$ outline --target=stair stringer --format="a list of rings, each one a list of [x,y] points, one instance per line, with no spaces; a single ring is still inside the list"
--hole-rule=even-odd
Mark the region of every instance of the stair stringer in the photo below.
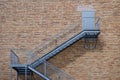
[[[61,51],[63,50],[75,42],[81,39],[88,33],[90,33],[92,35],[93,34],[97,36],[99,35],[100,31],[101,30],[89,30],[91,31],[87,30],[89,31],[83,31],[71,38],[67,41],[57,47],[48,53],[44,55],[40,58],[36,60],[32,63],[29,65],[33,68],[34,68],[41,64],[43,62],[47,60],[57,54]]]

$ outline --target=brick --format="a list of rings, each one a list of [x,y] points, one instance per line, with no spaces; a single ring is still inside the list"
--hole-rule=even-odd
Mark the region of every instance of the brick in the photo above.
[[[9,67],[10,61],[9,55],[10,57],[10,49],[14,47],[15,48],[23,48],[29,50],[33,49],[41,43],[45,43],[49,41],[51,37],[64,30],[71,24],[80,19],[81,19],[81,12],[76,12],[77,5],[82,5],[91,3],[83,0],[28,0],[1,0],[0,3],[0,54],[1,52],[0,61],[0,71],[2,71],[0,74],[0,80],[8,80],[10,76],[10,71]],[[92,4],[96,11],[96,16],[100,16],[102,21],[101,24],[101,34],[99,35],[99,39],[97,47],[95,50],[87,50],[83,48],[84,44],[85,43],[81,40],[78,41],[63,51],[59,54],[55,56],[52,59],[48,60],[59,68],[63,69],[66,73],[68,73],[73,76],[76,80],[90,80],[88,79],[95,80],[120,80],[120,26],[120,14],[119,10],[120,0],[112,0],[114,1],[106,0],[101,0],[97,1],[93,0]],[[81,24],[78,28],[71,32],[63,35],[59,41],[61,43],[65,41],[71,37],[72,36],[81,31]],[[54,42],[49,46],[45,52],[49,52],[51,50],[56,46],[58,41],[54,40]],[[25,54],[18,52],[17,51],[17,55],[19,55],[23,63],[26,59]],[[14,80],[15,78],[15,70],[14,73]]]

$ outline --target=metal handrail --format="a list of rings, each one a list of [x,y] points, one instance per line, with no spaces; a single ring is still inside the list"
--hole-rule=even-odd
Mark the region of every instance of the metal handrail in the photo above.
[[[99,28],[100,31],[100,26],[101,18],[99,17],[97,17],[97,22],[96,20],[95,25],[98,29]]]
[[[65,72],[58,68],[54,65],[49,62],[46,61],[45,63],[54,70],[59,73],[63,73],[61,74],[71,79],[75,79],[72,77],[71,76],[71,75],[65,73]]]
[[[63,71],[58,68],[49,62],[46,61],[41,64],[43,65],[38,66],[37,70],[41,72],[50,78],[50,79],[55,80],[51,78],[53,77],[50,76],[54,75],[52,76],[56,77],[55,75],[57,74],[57,80],[62,80],[66,79],[64,80],[76,80],[72,77],[70,76],[72,75],[67,74]],[[44,70],[43,71],[43,69],[44,69]],[[59,79],[59,78],[60,78],[61,79]],[[64,79],[63,79],[63,78],[64,78]]]
[[[101,18],[99,17],[97,17],[98,19],[95,24],[98,24],[96,23],[100,22]]]
[[[84,19],[85,18],[89,18],[87,19],[92,18],[96,19],[95,20],[94,24],[95,26],[95,30],[100,30],[100,26],[101,18],[99,17],[81,17]]]
[[[79,24],[80,26],[80,20],[77,21],[73,24],[68,26],[66,29],[61,32],[60,32],[56,35],[51,37],[49,41],[45,43],[43,43],[39,45],[32,50],[31,50],[30,54],[31,54],[31,57],[30,59],[32,59],[34,55],[34,58],[38,59],[40,56],[38,56],[39,53],[44,55],[45,54],[47,53],[41,53],[45,51],[44,50],[48,48],[50,44],[51,46],[54,41],[58,42],[61,37],[62,36],[66,34],[66,33],[70,33],[70,31],[71,31],[77,27]],[[95,30],[100,30],[100,19],[101,21],[100,17],[84,17],[87,18],[95,18],[95,24],[94,22],[95,26]],[[30,63],[28,64],[32,63],[34,60],[35,61],[34,59],[33,61],[32,60],[28,60]],[[56,47],[60,45],[60,43],[58,43],[57,42]],[[97,20],[96,21],[96,19],[97,19]],[[61,44],[62,44],[62,43],[61,42]],[[30,62],[31,61],[32,61],[32,62]],[[29,55],[29,56],[30,56],[30,55]]]
[[[62,32],[60,32],[57,34],[51,37],[51,39],[49,41],[45,43],[44,42],[33,49],[34,49],[29,52],[29,54],[30,54],[29,57],[32,57],[28,59],[30,59],[33,58],[33,56],[36,57],[37,60],[39,57],[37,54],[45,50],[45,49],[47,49],[50,44],[53,43],[56,40],[56,41],[59,41],[60,38],[61,38],[61,36],[65,35],[66,33],[68,33],[80,25],[80,20],[76,21],[74,24],[70,25],[65,30],[62,30]],[[56,47],[63,43],[57,43]],[[32,61],[32,60],[28,60],[29,61],[29,64],[33,62],[30,62],[30,61]],[[45,54],[44,52],[43,54]],[[43,46],[41,47],[41,46]],[[42,54],[42,53],[41,53]],[[31,56],[30,55],[31,55]],[[34,60],[33,61],[34,61]]]
[[[58,42],[61,37],[62,35],[63,37],[66,33],[70,33],[70,31],[74,30],[79,24],[80,26],[80,20],[79,20],[74,23],[75,24],[70,25],[65,29],[60,32],[54,36],[52,36],[52,37],[48,42],[44,43],[41,44],[36,47],[30,51],[29,51],[26,53],[27,59],[28,60],[24,63],[30,64],[34,61],[38,59],[40,56],[38,56],[39,53],[43,55],[47,54],[46,53],[42,53],[42,51],[43,51],[49,47],[51,45],[52,45],[53,42],[56,41]],[[96,29],[99,29],[100,27],[100,22],[101,18],[99,17],[95,17],[95,25]],[[18,50],[23,51],[23,49],[11,49],[11,53],[14,53],[14,57],[15,55],[18,60],[20,64],[20,62],[19,59],[14,50]],[[58,46],[63,43],[57,43],[55,46],[57,47]],[[92,17],[84,17],[87,18],[94,18]]]
[[[11,64],[28,64],[27,60],[28,62],[28,55],[27,55],[29,51],[25,49],[19,48],[21,49],[17,49],[13,48],[10,50],[10,58]],[[20,56],[21,55],[23,56]]]
[[[11,64],[17,64],[20,63],[18,64],[22,63],[26,64],[30,64],[34,61],[40,57],[39,55],[38,57],[38,53],[43,54],[39,52],[41,52],[48,48],[55,40],[58,41],[60,40],[58,39],[62,37],[60,36],[64,36],[67,32],[68,33],[74,29],[79,25],[80,25],[80,20],[79,20],[77,21],[73,24],[68,26],[65,30],[63,30],[57,34],[51,37],[51,39],[47,42],[45,43],[47,44],[43,43],[41,44],[36,47],[30,51],[25,50],[21,48],[22,49],[16,49],[12,48],[11,51],[11,55],[10,60],[11,58]],[[22,60],[18,58],[22,57],[17,55],[21,55],[23,53],[25,53],[23,55],[26,55],[27,61],[24,62],[19,60]],[[56,47],[60,45],[61,44],[63,44],[61,43],[59,44],[57,44]],[[35,58],[35,60],[31,60],[34,58]],[[45,54],[44,52],[43,56]]]
[[[57,38],[58,38],[67,32],[68,30],[74,29],[76,26],[73,27],[73,24],[68,26],[65,30],[62,31],[62,32],[57,33],[57,34],[52,36],[50,39],[49,42],[47,42],[47,44],[45,45],[45,43],[44,42],[42,43],[36,47],[33,50],[31,50],[32,53],[34,53],[34,51],[36,51],[38,48],[42,46],[43,49],[44,47]],[[80,20],[77,21],[76,23],[74,23],[75,25],[78,25],[79,22],[80,22]],[[77,24],[76,23],[77,23]],[[44,45],[43,45],[44,44]]]
[[[11,57],[10,55],[10,62],[11,60],[10,64],[18,64],[19,62],[19,58],[13,50],[11,48],[10,53]]]

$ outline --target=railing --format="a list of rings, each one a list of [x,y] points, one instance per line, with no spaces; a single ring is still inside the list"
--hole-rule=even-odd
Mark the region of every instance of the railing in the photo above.
[[[12,49],[11,52],[11,64],[29,64],[33,63],[33,62],[46,54],[56,47],[58,46],[69,39],[73,36],[79,33],[81,29],[79,28],[82,28],[78,26],[82,26],[80,24],[81,21],[79,20],[77,21],[73,24],[69,26],[68,27],[68,28],[59,33],[51,38],[48,42],[44,43],[43,43],[35,48],[33,50],[29,51],[22,49]],[[47,62],[42,63],[39,67],[38,65],[37,70],[41,72],[48,77],[53,80],[73,80],[75,79],[71,77],[62,71],[51,64]],[[95,21],[95,25],[96,29],[94,30],[100,30],[100,18],[96,18]],[[16,54],[17,52],[17,56]]]
[[[73,36],[78,33],[78,32],[74,30],[76,28],[77,30],[79,26],[80,29],[79,24],[80,26],[80,20],[79,20],[74,23],[75,24],[70,25],[64,30],[60,32],[56,35],[52,37],[51,38],[50,40],[45,43],[46,42],[44,42],[36,47],[32,50],[30,51],[23,49],[14,49],[14,48],[10,50],[10,56],[11,54],[10,58],[11,64],[30,64],[47,53],[64,42],[70,38],[72,37],[70,36]],[[80,31],[79,29],[78,31]]]
[[[95,28],[98,30],[100,30],[101,22],[101,18],[100,17],[96,17],[95,20]]]
[[[66,73],[55,66],[48,62],[45,62],[43,63],[35,69],[37,69],[37,71],[38,71],[50,78],[52,80],[76,80],[74,78],[67,74]]]
[[[44,62],[37,67],[36,70],[40,72],[51,79],[52,80],[76,80],[74,78],[67,74],[63,71],[56,67],[50,63],[49,63],[46,61]],[[17,51],[22,52],[26,50],[19,49],[15,49],[10,51],[11,53],[10,52],[11,56],[10,55],[11,63],[10,64],[11,66],[17,64],[22,64],[21,60],[20,62],[18,56],[17,57],[16,52],[19,52]],[[39,76],[38,79],[40,78]],[[34,77],[34,76],[33,75],[33,77]]]
[[[78,27],[80,26],[80,22],[82,21],[79,20],[77,21],[73,24],[69,25],[66,29],[60,32],[56,35],[52,37],[51,38],[50,40],[45,43],[46,42],[44,42],[36,47],[30,52],[26,55],[29,56],[28,60],[29,64],[32,63],[39,58],[43,56],[52,50],[56,47],[58,46],[69,39],[76,34],[78,34],[80,32],[81,28],[82,27]]]
[[[36,60],[43,56],[52,50],[56,47],[58,46],[69,39],[73,36],[77,34],[81,31],[81,26],[80,28],[81,24],[80,26],[81,20],[76,21],[74,24],[68,26],[66,29],[61,32],[60,32],[56,35],[52,37],[51,38],[50,40],[45,43],[46,42],[44,42],[36,47],[30,52],[28,53],[29,59],[28,60],[29,64],[34,62]],[[94,26],[94,30],[100,30],[100,24],[101,20],[100,22],[100,17],[96,17],[94,22],[95,28]],[[93,16],[92,18],[94,18]]]
[[[11,63],[10,61],[11,66],[13,64],[19,64],[19,59],[15,52],[12,50],[10,50],[10,59]]]
[[[11,60],[10,64],[28,64],[27,60],[28,62],[28,56],[26,55],[28,52],[28,50],[20,49],[11,49],[10,52],[10,62]]]
[[[22,64],[30,64],[32,63],[39,58],[43,56],[49,52],[53,49],[69,39],[70,38],[81,31],[81,27],[79,27],[81,22],[80,20],[79,20],[74,23],[75,24],[70,25],[64,30],[60,32],[56,35],[52,37],[50,38],[52,39],[48,39],[50,40],[45,43],[46,42],[44,42],[33,49],[34,50],[29,51],[22,49],[11,49],[11,64],[14,64],[12,63],[17,64],[19,62],[20,64],[24,63]],[[101,20],[100,17],[96,17],[95,20],[95,30],[100,30],[100,24]],[[17,52],[17,56],[16,54]],[[19,59],[18,57],[19,55]]]
[[[82,30],[100,30],[100,23],[101,21],[100,17],[82,17]]]

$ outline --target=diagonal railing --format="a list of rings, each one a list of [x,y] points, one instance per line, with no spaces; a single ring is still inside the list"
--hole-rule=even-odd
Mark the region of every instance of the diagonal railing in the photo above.
[[[75,22],[75,23],[70,25],[64,30],[60,32],[56,35],[50,38],[49,41],[45,42],[47,43],[44,42],[36,47],[34,49],[27,53],[28,59],[28,64],[30,64],[34,62],[36,60],[45,55],[49,52],[53,50],[55,48],[60,45],[64,42],[68,40],[72,37],[77,34],[81,31],[81,26],[80,22],[81,24],[81,19]],[[95,26],[95,30],[100,30],[100,24],[101,20],[100,22],[100,17],[96,17],[95,20],[95,24],[94,22]]]
[[[50,80],[76,80],[68,74],[67,74],[63,71],[58,68],[49,62],[46,61],[44,62],[37,67],[36,70],[40,72],[50,78]]]
[[[79,20],[77,21],[73,24],[69,25],[66,29],[60,32],[56,35],[52,37],[50,38],[52,39],[48,39],[50,40],[45,43],[46,42],[44,42],[36,47],[34,49],[27,53],[27,56],[29,56],[28,63],[31,64],[32,63],[39,58],[43,56],[47,53],[49,52],[64,42],[68,40],[73,36],[77,34],[81,31],[81,27],[79,26],[81,26],[80,22],[82,21]]]

